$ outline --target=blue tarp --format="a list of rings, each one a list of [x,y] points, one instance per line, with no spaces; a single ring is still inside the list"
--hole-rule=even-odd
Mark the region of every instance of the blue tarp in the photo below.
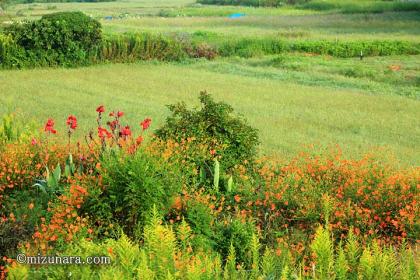
[[[229,18],[234,19],[239,18],[245,16],[245,14],[241,13],[236,13],[229,15]]]

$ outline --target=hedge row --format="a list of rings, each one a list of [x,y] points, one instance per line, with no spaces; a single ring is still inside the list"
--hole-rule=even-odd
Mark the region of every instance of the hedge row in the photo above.
[[[306,9],[322,11],[328,11],[332,10],[344,13],[380,13],[393,11],[397,12],[408,11],[420,11],[420,3],[413,1],[362,1],[358,0],[348,1],[302,0],[197,0],[197,3],[211,5],[225,5],[240,6],[263,7],[279,7],[285,5],[296,5],[297,8],[302,9]]]

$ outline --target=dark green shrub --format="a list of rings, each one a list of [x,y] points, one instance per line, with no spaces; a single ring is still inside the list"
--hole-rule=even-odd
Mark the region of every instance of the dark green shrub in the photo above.
[[[5,34],[11,36],[15,45],[12,49],[9,45],[8,53],[2,55],[6,66],[13,67],[38,66],[50,66],[59,65],[70,66],[88,64],[91,56],[97,46],[101,41],[101,26],[99,22],[87,16],[80,12],[61,12],[43,16],[40,20],[29,22],[13,24],[5,29]]]
[[[215,235],[213,226],[215,219],[210,210],[208,206],[198,201],[190,200],[186,208],[184,215],[185,219],[190,226],[194,235],[192,242],[193,247],[199,250],[209,251],[214,249],[216,240],[212,237]]]
[[[52,24],[56,23],[56,30],[50,30],[53,32],[57,32],[56,37],[48,38],[50,44],[59,48],[69,46],[72,44],[76,44],[84,50],[90,50],[100,43],[102,37],[101,24],[96,20],[89,17],[81,12],[61,12],[45,15],[41,18],[40,23],[46,23],[44,24],[52,23]]]
[[[235,249],[236,256],[236,260],[238,264],[245,264],[246,267],[250,268],[252,260],[251,256],[249,255],[250,251],[251,242],[253,234],[256,234],[256,230],[255,225],[251,222],[245,222],[237,219],[233,219],[230,223],[226,224],[222,223],[217,223],[214,237],[216,240],[216,250],[222,255],[224,260],[226,259],[229,253],[229,250],[231,243]]]
[[[186,220],[191,227],[194,233],[201,234],[205,235],[209,237],[212,235],[211,225],[213,220],[213,217],[208,206],[196,201],[188,201],[188,204],[185,215]]]
[[[251,162],[257,154],[257,147],[259,142],[257,130],[248,125],[243,118],[233,115],[233,108],[229,105],[223,102],[215,102],[210,95],[205,92],[201,92],[200,97],[200,101],[202,106],[200,110],[193,109],[189,110],[184,103],[180,103],[168,106],[171,112],[164,125],[155,132],[158,138],[165,140],[174,140],[178,142],[187,140],[189,138],[194,138],[198,140],[197,142],[213,141],[226,146],[223,150],[217,152],[221,159],[220,161],[225,170],[229,169],[238,164],[242,164],[245,161]],[[213,163],[209,163],[208,166],[213,166]]]
[[[96,192],[91,194],[83,207],[82,212],[89,214],[99,227],[99,233],[103,233],[110,228],[105,227],[112,223],[123,229],[127,234],[132,235],[138,230],[142,229],[151,210],[155,204],[158,214],[163,216],[168,211],[175,194],[181,190],[182,185],[178,171],[175,167],[165,162],[162,158],[153,156],[139,150],[136,155],[132,156],[111,155],[104,157],[101,163],[104,189],[99,191],[96,187]]]

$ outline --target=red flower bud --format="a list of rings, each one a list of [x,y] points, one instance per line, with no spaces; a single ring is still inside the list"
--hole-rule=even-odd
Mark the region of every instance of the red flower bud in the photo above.
[[[152,120],[149,118],[147,118],[143,120],[140,124],[141,125],[143,130],[144,130],[148,129],[150,125]]]
[[[67,118],[67,119],[66,123],[69,128],[73,130],[75,130],[77,127],[77,120],[75,116],[71,115]]]
[[[103,105],[99,105],[101,106],[97,107],[96,112],[100,113],[104,113],[105,111],[105,109]]]
[[[123,127],[120,133],[122,136],[131,136],[131,131],[129,126],[125,126],[124,129]]]
[[[55,126],[54,120],[50,118],[49,120],[48,118],[46,125],[45,123],[44,131],[47,132],[54,134],[58,133],[57,132],[54,128],[54,124]]]

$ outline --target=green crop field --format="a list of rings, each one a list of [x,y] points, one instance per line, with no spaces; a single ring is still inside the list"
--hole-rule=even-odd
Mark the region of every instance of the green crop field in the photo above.
[[[286,157],[292,156],[309,144],[316,144],[325,146],[339,144],[348,156],[357,156],[381,147],[406,163],[418,164],[419,154],[420,129],[417,121],[420,116],[420,105],[417,100],[396,95],[400,86],[381,82],[375,82],[368,79],[340,76],[336,74],[322,74],[321,70],[314,70],[315,73],[295,71],[282,72],[283,70],[270,67],[257,67],[228,62],[203,62],[191,65],[148,63],[121,65],[107,65],[78,69],[62,69],[14,71],[2,71],[0,78],[0,83],[2,111],[7,109],[20,112],[26,117],[42,121],[51,116],[63,118],[72,112],[86,120],[95,115],[95,105],[104,104],[108,107],[126,110],[128,115],[138,119],[150,115],[157,121],[156,125],[162,122],[168,112],[164,105],[184,101],[194,106],[200,91],[205,90],[215,95],[218,100],[223,100],[233,105],[236,110],[247,118],[253,126],[259,129],[262,140],[262,150]],[[95,123],[82,123],[85,128],[93,127]],[[410,89],[414,92],[415,86],[401,87]],[[354,79],[362,79],[362,83],[358,84]]]

